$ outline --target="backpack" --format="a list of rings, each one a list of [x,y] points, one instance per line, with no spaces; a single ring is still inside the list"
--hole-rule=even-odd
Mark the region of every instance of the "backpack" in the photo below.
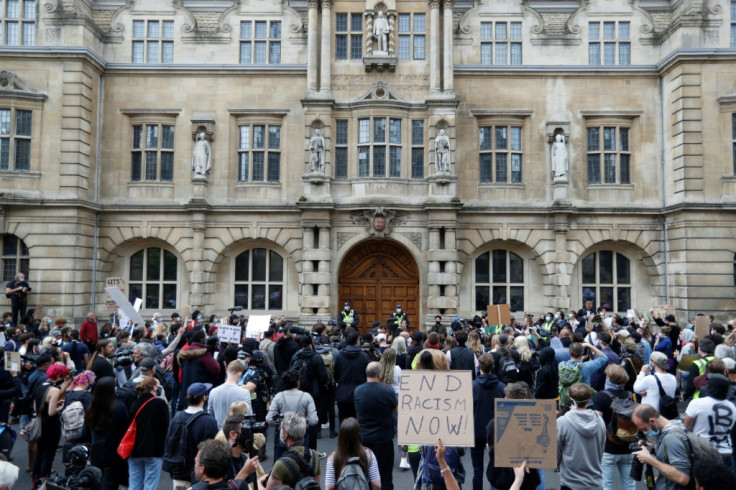
[[[369,482],[361,465],[360,464],[360,457],[350,457],[347,461],[341,471],[338,479],[336,483],[336,490],[370,490]]]
[[[574,366],[563,364],[559,369],[559,385],[558,390],[560,398],[559,402],[561,406],[570,407],[571,405],[571,401],[569,397],[569,387],[573,384],[582,380],[582,376],[580,368],[578,366]]]
[[[182,415],[186,412],[180,411],[176,415],[172,421],[167,434],[165,445],[165,451],[163,457],[162,469],[173,475],[186,475],[190,470],[188,465],[190,449],[188,446],[188,428],[195,420],[206,413],[205,411],[198,412],[186,419]]]
[[[611,411],[611,416],[610,420],[606,426],[606,435],[609,442],[615,445],[623,447],[628,447],[631,442],[635,442],[637,438],[638,429],[632,420],[633,413],[638,404],[633,401],[629,393],[626,398],[619,398],[609,391],[602,391],[612,399],[610,407]]]
[[[512,383],[516,381],[518,376],[519,370],[516,364],[511,356],[506,355],[501,357],[499,361],[499,377],[501,381],[507,384]]]
[[[133,403],[138,397],[137,390],[128,383],[127,383],[120,387],[116,388],[115,393],[115,398],[121,401],[125,406],[128,412]]]
[[[290,367],[291,370],[296,370],[299,374],[300,390],[307,392],[312,392],[312,380],[309,374],[309,362],[310,358],[306,357],[296,356],[292,360]]]
[[[709,439],[700,436],[692,432],[686,431],[681,427],[674,425],[674,429],[668,432],[678,436],[682,439],[686,440],[690,448],[691,472],[692,477],[692,469],[698,461],[702,461],[710,463],[714,461],[721,461],[722,457],[713,443]],[[664,445],[664,462],[670,465],[667,448],[667,445]],[[687,489],[695,487],[692,485],[688,484]],[[694,478],[690,478],[690,482],[694,482]]]
[[[666,394],[659,379],[659,377],[654,374],[654,377],[658,385],[660,397],[660,404],[659,411],[661,415],[669,420],[675,419],[679,418],[679,412],[676,400],[672,397]]]
[[[319,353],[325,366],[327,372],[328,384],[334,384],[334,357],[331,349]]]
[[[290,473],[295,484],[294,490],[321,490],[320,484],[315,477],[316,464],[313,460],[319,456],[312,455],[312,450],[305,448],[310,456],[310,460],[306,460],[303,456],[294,451],[290,450],[286,451],[279,460],[285,465]]]
[[[12,456],[13,448],[17,438],[17,434],[10,425],[4,423],[0,423],[0,453],[5,456],[7,461],[12,461]]]
[[[82,437],[84,430],[85,414],[85,410],[81,401],[77,400],[70,403],[62,412],[60,417],[61,423],[62,433],[66,441],[74,441]]]

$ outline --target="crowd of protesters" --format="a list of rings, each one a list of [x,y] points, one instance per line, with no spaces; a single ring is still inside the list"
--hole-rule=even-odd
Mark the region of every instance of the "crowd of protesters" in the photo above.
[[[546,489],[543,470],[536,468],[501,468],[494,465],[494,408],[496,398],[556,400],[558,465],[561,489],[612,489],[617,479],[624,490],[636,488],[634,467],[640,464],[656,489],[734,488],[734,430],[736,414],[736,331],[709,318],[708,335],[698,339],[693,330],[694,319],[680,326],[672,314],[661,317],[653,311],[625,318],[588,302],[579,310],[549,312],[537,317],[525,314],[505,325],[489,325],[485,313],[468,320],[453,318],[448,327],[439,314],[429,328],[413,328],[400,306],[386,323],[377,322],[361,336],[358,315],[347,302],[337,319],[304,328],[281,317],[258,339],[242,336],[239,344],[221,343],[216,331],[223,324],[246,326],[244,317],[206,318],[198,311],[184,321],[175,312],[166,323],[158,313],[143,326],[123,327],[109,322],[100,327],[91,312],[77,331],[62,318],[40,320],[31,314],[15,325],[7,314],[0,345],[21,355],[20,365],[8,372],[0,366],[0,422],[19,423],[28,443],[28,469],[37,487],[51,476],[56,450],[63,438],[63,459],[80,443],[89,446],[90,463],[101,470],[101,488],[157,489],[162,471],[170,474],[174,489],[263,488],[392,488],[396,451],[399,471],[411,471],[418,489],[460,489],[467,479],[461,458],[470,450],[473,489]],[[396,445],[398,395],[402,371],[412,369],[463,370],[472,372],[475,445],[467,447]],[[322,437],[337,438],[337,449],[329,455],[317,450]],[[274,463],[268,475],[261,466],[271,448]],[[0,460],[0,480],[14,473]]]

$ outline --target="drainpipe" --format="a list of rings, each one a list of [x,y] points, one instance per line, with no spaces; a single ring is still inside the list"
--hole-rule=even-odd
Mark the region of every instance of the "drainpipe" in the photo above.
[[[99,202],[100,168],[100,157],[101,149],[100,147],[104,88],[103,75],[99,75],[98,82],[98,107],[96,137],[95,172],[94,197],[94,203],[96,206]],[[95,221],[93,243],[92,272],[92,286],[90,311],[95,311],[96,299],[97,276],[98,260],[97,260],[99,241],[99,211],[95,210]]]
[[[664,83],[663,76],[660,74],[659,85],[660,92],[661,118],[660,130],[661,146],[662,184],[662,208],[664,209],[667,205],[666,148],[664,127],[666,119],[664,93]],[[669,281],[669,247],[667,221],[667,217],[662,215],[664,248],[664,270],[665,304],[670,304]]]

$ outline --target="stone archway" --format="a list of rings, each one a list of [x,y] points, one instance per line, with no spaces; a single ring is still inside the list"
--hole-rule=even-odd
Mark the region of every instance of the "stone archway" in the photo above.
[[[401,304],[409,319],[411,329],[416,330],[420,324],[419,283],[419,274],[417,264],[409,251],[397,243],[389,240],[369,240],[357,245],[347,253],[340,266],[338,280],[338,304],[341,309],[345,301],[350,301],[360,317],[359,326],[361,333],[369,332],[374,321],[386,322],[395,308],[396,304]]]

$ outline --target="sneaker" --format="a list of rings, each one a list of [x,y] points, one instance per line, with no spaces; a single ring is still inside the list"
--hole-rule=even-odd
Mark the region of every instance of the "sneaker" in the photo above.
[[[400,465],[399,465],[401,469],[411,469],[411,466],[406,457],[400,459]]]
[[[321,429],[329,429],[329,423],[323,423],[325,424],[321,424]]]
[[[325,459],[327,457],[327,453],[323,452],[318,452],[319,458],[321,459]]]
[[[333,430],[334,431],[330,431],[329,436],[331,438],[336,438],[338,436],[337,432]]]

